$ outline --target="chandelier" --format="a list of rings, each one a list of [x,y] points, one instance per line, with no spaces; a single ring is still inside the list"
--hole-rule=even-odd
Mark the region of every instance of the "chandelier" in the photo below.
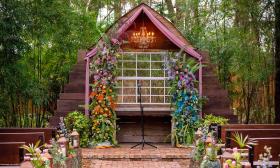
[[[147,48],[152,45],[151,44],[155,42],[155,33],[153,31],[149,31],[148,33],[147,28],[147,26],[146,28],[143,24],[143,26],[141,26],[139,31],[137,32],[133,32],[131,39],[131,42],[135,44],[134,45],[138,47],[139,48],[143,49],[147,49]]]

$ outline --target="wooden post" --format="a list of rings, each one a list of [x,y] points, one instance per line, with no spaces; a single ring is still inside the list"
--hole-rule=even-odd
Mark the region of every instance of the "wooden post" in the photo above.
[[[85,115],[89,116],[89,106],[88,108],[89,104],[89,59],[87,56],[86,61],[86,70],[85,74],[86,72],[85,85]]]

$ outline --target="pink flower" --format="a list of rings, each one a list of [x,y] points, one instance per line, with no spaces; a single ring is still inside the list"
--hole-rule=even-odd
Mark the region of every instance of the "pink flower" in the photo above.
[[[184,78],[184,76],[182,75],[180,75],[180,80],[183,80]]]
[[[233,148],[233,151],[234,153],[239,151],[238,150],[237,148]]]
[[[229,168],[229,167],[228,163],[224,163],[224,164],[223,168]]]
[[[232,166],[236,166],[236,161],[232,161]]]

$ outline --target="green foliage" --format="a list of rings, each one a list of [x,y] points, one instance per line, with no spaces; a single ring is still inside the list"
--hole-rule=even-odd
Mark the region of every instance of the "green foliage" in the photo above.
[[[214,124],[223,125],[228,123],[228,119],[225,118],[220,116],[215,116],[211,114],[207,115],[205,115],[203,119],[201,121],[203,126],[207,126],[207,127],[211,125],[212,124]]]
[[[58,143],[53,139],[51,142],[51,146],[52,145],[51,149],[49,149],[50,153],[53,158],[53,160],[54,168],[63,168],[67,165],[65,163],[67,158],[63,154],[61,151],[61,149]]]
[[[3,0],[0,4],[1,11],[0,22],[1,31],[0,42],[0,116],[1,126],[10,127],[8,126],[29,127],[43,127],[47,125],[47,121],[50,115],[54,113],[56,101],[63,88],[63,85],[67,82],[68,74],[72,66],[76,61],[78,49],[86,48],[94,43],[97,39],[99,34],[96,28],[96,11],[89,12],[85,12],[84,6],[77,6],[73,3],[66,2],[65,0],[54,0],[42,1],[34,0],[28,1],[12,0]],[[82,3],[79,0],[74,3]]]
[[[241,149],[246,147],[251,148],[252,145],[256,145],[258,143],[254,140],[249,138],[249,137],[247,134],[244,138],[243,135],[244,134],[236,132],[233,134],[233,138],[230,139],[232,140],[238,144]]]
[[[76,129],[80,136],[80,146],[83,147],[87,147],[89,142],[90,134],[91,136],[90,129],[91,123],[89,118],[80,112],[76,111],[69,113],[66,117],[64,121],[65,121],[66,128],[71,131],[74,129]]]
[[[205,154],[205,142],[201,140],[203,139],[199,138],[196,142],[193,156],[193,160],[197,162],[201,162]]]
[[[41,140],[37,141],[35,145],[34,144],[24,145],[20,147],[24,149],[27,151],[27,152],[31,154],[31,161],[32,165],[36,168],[48,168],[49,166],[49,162],[45,162],[42,157],[41,155],[41,151],[40,148],[41,148],[45,145],[39,146],[40,145],[40,141]]]

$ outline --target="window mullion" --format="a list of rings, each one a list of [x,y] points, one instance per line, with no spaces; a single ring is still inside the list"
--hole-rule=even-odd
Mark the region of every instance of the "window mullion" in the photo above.
[[[151,102],[152,88],[152,85],[151,78],[149,84],[150,82],[150,104]],[[152,76],[151,75],[152,69],[151,71],[152,67],[151,69],[151,63],[152,59],[151,56],[152,54],[150,52],[150,79]]]

